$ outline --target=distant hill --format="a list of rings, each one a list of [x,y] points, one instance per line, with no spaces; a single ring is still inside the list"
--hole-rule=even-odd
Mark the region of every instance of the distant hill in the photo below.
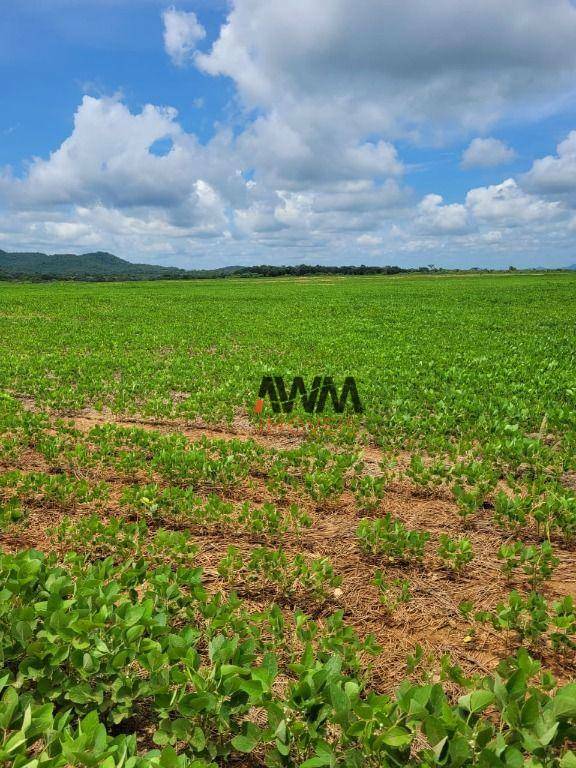
[[[97,252],[80,255],[72,254],[47,254],[35,252],[31,253],[11,253],[0,250],[0,270],[12,274],[20,274],[67,277],[119,275],[141,276],[145,273],[150,275],[185,272],[181,270],[153,265],[137,264],[132,263],[106,252]]]
[[[111,280],[179,279],[199,277],[215,277],[224,275],[236,269],[235,267],[212,270],[187,270],[171,267],[130,262],[106,252],[96,252],[79,255],[75,254],[46,254],[37,252],[27,253],[12,253],[0,250],[0,279],[44,279]]]

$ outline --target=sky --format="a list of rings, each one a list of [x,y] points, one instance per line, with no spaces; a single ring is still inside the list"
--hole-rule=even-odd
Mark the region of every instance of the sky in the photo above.
[[[153,0],[0,0],[0,250],[63,253],[105,250],[132,261],[196,268],[252,264],[365,264],[456,267],[558,267],[576,264],[576,0],[307,0],[182,0],[173,4]]]

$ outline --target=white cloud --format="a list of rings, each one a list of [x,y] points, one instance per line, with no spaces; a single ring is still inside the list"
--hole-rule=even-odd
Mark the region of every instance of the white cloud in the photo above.
[[[523,178],[523,184],[530,189],[545,194],[570,195],[576,200],[576,129],[569,134],[567,138],[557,146],[557,156],[549,156],[536,160],[531,169]]]
[[[99,205],[121,208],[154,207],[165,209],[185,223],[194,219],[195,209],[202,205],[205,197],[197,181],[225,191],[225,195],[238,202],[246,194],[245,184],[236,167],[227,134],[219,134],[205,146],[201,145],[193,134],[185,133],[178,123],[176,110],[147,105],[136,115],[118,100],[85,96],[75,115],[73,132],[46,160],[37,158],[32,161],[24,178],[18,180],[9,175],[0,180],[0,190],[13,206],[27,208],[69,205]],[[167,138],[171,140],[170,151],[160,156],[150,151],[155,142]]]
[[[382,184],[378,184],[371,180],[356,180],[334,184],[316,191],[314,197],[313,208],[316,213],[338,212],[350,215],[367,214],[385,218],[396,215],[409,204],[408,191],[402,187],[396,179],[387,179]]]
[[[275,210],[264,206],[260,204],[256,204],[246,209],[236,211],[235,218],[235,224],[241,234],[246,236],[250,236],[256,233],[261,234],[266,234],[273,233],[286,228],[286,224],[282,223],[275,215]]]
[[[364,233],[357,238],[357,241],[360,246],[368,247],[370,248],[380,246],[384,242],[382,237]]]
[[[259,118],[245,130],[238,140],[238,151],[247,165],[255,167],[260,177],[269,185],[294,188],[316,186],[360,179],[369,180],[375,177],[397,176],[402,174],[403,167],[392,144],[383,140],[372,142],[366,141],[346,124],[318,125],[318,117],[310,114],[308,118],[303,117],[301,125],[293,125],[278,114],[274,112]]]
[[[443,197],[437,194],[427,194],[418,206],[415,228],[418,233],[426,235],[458,235],[468,232],[471,227],[466,207],[458,203],[450,204],[443,204]]]
[[[185,133],[178,122],[176,110],[148,105],[134,115],[118,98],[97,98],[86,96],[76,112],[72,134],[46,159],[34,158],[22,179],[5,172],[0,177],[0,196],[13,211],[31,212],[21,218],[24,239],[36,237],[41,243],[50,236],[57,242],[84,245],[97,243],[99,230],[114,243],[125,241],[120,251],[147,237],[152,241],[173,240],[176,248],[187,238],[229,239],[231,229],[238,237],[269,245],[319,245],[343,232],[363,232],[377,228],[385,218],[406,205],[406,195],[395,179],[357,179],[357,175],[370,176],[372,165],[382,173],[399,174],[402,167],[392,146],[384,142],[368,143],[350,151],[339,170],[336,157],[329,155],[334,166],[319,164],[317,187],[287,189],[260,181],[247,181],[241,172],[255,159],[246,157],[242,136],[237,145],[226,131],[217,134],[207,145],[201,145],[193,134]],[[152,151],[158,141],[169,139],[168,151],[159,156]],[[32,231],[30,223],[35,216],[37,227]],[[257,174],[270,182],[265,172]]]
[[[162,16],[164,28],[164,43],[165,49],[173,63],[177,66],[182,66],[191,59],[196,48],[197,43],[205,37],[205,31],[203,27],[198,21],[195,13],[176,10],[173,6],[163,11]]]
[[[176,110],[146,105],[139,115],[132,115],[122,103],[115,99],[101,99],[85,96],[75,115],[73,132],[47,160],[37,158],[33,160],[23,181],[13,184],[12,199],[23,205],[54,205],[66,203],[83,203],[104,198],[117,205],[126,203],[139,204],[150,202],[162,195],[157,170],[171,166],[173,172],[178,167],[177,157],[179,151],[176,145],[166,157],[157,157],[147,151],[156,140],[167,137],[177,142],[182,132],[175,122]]]
[[[516,152],[500,140],[493,138],[475,138],[465,150],[462,156],[461,167],[467,169],[478,167],[493,167],[506,164],[512,162],[516,157]]]
[[[443,254],[465,259],[465,254],[482,253],[482,263],[488,264],[499,255],[503,263],[510,254],[523,254],[525,260],[514,263],[526,264],[531,254],[539,266],[549,264],[552,255],[547,249],[566,252],[566,258],[570,258],[571,243],[569,210],[559,201],[550,201],[525,192],[514,179],[508,179],[500,184],[476,188],[469,191],[463,203],[445,204],[440,194],[428,194],[418,204],[412,216],[408,215],[392,230],[402,250],[407,253],[419,253],[439,248]]]
[[[466,206],[476,219],[493,224],[510,227],[515,227],[525,224],[530,224],[554,221],[565,215],[565,209],[559,201],[546,201],[523,191],[514,179],[510,178],[500,184],[473,189],[468,192],[466,198]]]
[[[445,203],[440,194],[426,194],[419,202],[397,177],[403,168],[394,150],[384,142],[369,143],[369,149],[348,155],[342,172],[312,158],[306,175],[286,178],[287,172],[267,169],[264,158],[247,158],[244,134],[236,140],[225,130],[204,145],[180,127],[175,110],[148,105],[134,114],[118,99],[85,97],[77,110],[72,133],[47,159],[34,159],[21,179],[6,170],[0,173],[0,198],[6,210],[0,209],[0,241],[12,248],[78,250],[106,249],[137,259],[166,257],[172,263],[191,266],[209,258],[208,264],[292,260],[294,254],[312,249],[315,261],[353,261],[371,253],[380,262],[405,254],[411,264],[420,257],[428,261],[434,248],[449,258],[465,260],[467,253],[483,253],[484,264],[497,252],[508,262],[511,247],[539,254],[548,244],[567,249],[575,227],[566,203],[529,192],[514,179],[470,190],[462,202]],[[380,180],[364,167],[364,154],[390,176]],[[170,139],[169,151],[159,157],[150,150],[159,139]],[[560,147],[558,159],[570,158],[572,135]],[[255,179],[246,181],[245,168],[255,167]]]
[[[68,249],[92,247],[115,249],[122,255],[153,249],[156,253],[190,250],[190,243],[210,239],[224,242],[229,236],[230,206],[246,204],[248,192],[246,183],[236,168],[227,133],[218,134],[205,146],[200,145],[194,135],[183,132],[175,110],[147,105],[136,115],[117,99],[95,98],[86,96],[76,112],[73,133],[46,159],[35,158],[22,179],[6,171],[0,175],[0,200],[7,208],[7,215],[0,218],[0,231],[10,229],[13,248],[17,243],[60,244]],[[164,138],[171,139],[171,149],[160,157],[150,151],[155,142]]]
[[[558,148],[557,155],[537,160],[526,176],[471,190],[463,199],[446,203],[433,186],[420,200],[404,178],[419,169],[403,162],[404,147],[412,143],[430,145],[485,133],[489,124],[550,109],[572,89],[576,70],[576,8],[570,0],[436,0],[413,0],[402,5],[394,0],[357,0],[353,8],[344,0],[231,0],[227,19],[207,53],[196,48],[206,33],[194,14],[170,8],[163,12],[165,49],[177,66],[192,61],[204,74],[231,78],[237,97],[234,129],[218,127],[207,144],[181,127],[175,109],[150,104],[132,113],[120,98],[84,98],[76,113],[72,133],[47,158],[34,158],[21,176],[0,168],[0,239],[12,246],[37,247],[54,242],[61,249],[105,248],[126,256],[163,255],[175,262],[205,254],[218,264],[298,259],[304,249],[312,249],[317,260],[394,259],[404,252],[412,261],[434,249],[443,254],[503,253],[507,264],[511,245],[535,250],[551,242],[561,250],[573,235],[569,207],[576,176],[576,130]],[[476,138],[464,152],[463,166],[493,166],[512,160],[513,150],[494,138]],[[168,148],[160,157],[153,148],[159,140]]]
[[[315,106],[317,128],[337,115],[349,125],[367,132],[390,131],[394,126],[405,131],[431,121],[440,127],[486,125],[501,115],[552,97],[571,88],[576,67],[576,8],[567,0],[516,0],[437,0],[415,0],[401,4],[393,0],[356,0],[353,11],[346,0],[325,0],[321,4],[303,0],[234,0],[228,19],[210,52],[196,56],[196,64],[209,74],[231,76],[247,104],[264,109],[297,130],[303,126],[303,118]]]
[[[325,0],[320,4],[304,0],[233,0],[229,14],[209,52],[196,53],[194,63],[206,74],[231,77],[246,108],[257,110],[258,118],[243,132],[237,147],[265,183],[276,188],[307,189],[340,181],[398,175],[404,169],[391,142],[399,137],[432,142],[463,130],[482,129],[502,116],[548,107],[551,101],[571,90],[576,69],[576,9],[569,0],[548,0],[545,11],[540,0],[437,0],[415,0],[401,5],[394,0],[357,0],[352,11],[347,0]]]

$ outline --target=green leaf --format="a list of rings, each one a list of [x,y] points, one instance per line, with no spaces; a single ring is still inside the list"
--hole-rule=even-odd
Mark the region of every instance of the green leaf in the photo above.
[[[382,736],[382,742],[390,746],[397,747],[408,746],[412,740],[412,736],[410,732],[399,726],[395,726],[386,731]]]
[[[540,744],[546,746],[551,743],[555,736],[558,730],[559,723],[556,722],[541,735],[539,737]]]
[[[206,694],[200,694],[192,693],[183,696],[177,706],[180,713],[185,716],[189,716],[195,713],[209,708],[212,701],[212,697]]]
[[[533,696],[529,699],[528,699],[522,708],[521,713],[521,722],[523,726],[533,726],[537,721],[539,717],[540,711],[538,700],[536,696]]]
[[[300,768],[321,768],[324,766],[331,766],[331,757],[328,755],[323,755],[321,756],[317,756],[309,759],[300,764]]]
[[[242,674],[246,672],[245,668],[241,667],[237,665],[229,664],[223,664],[220,668],[221,676],[227,676],[233,674]]]
[[[163,750],[160,758],[159,765],[162,768],[176,768],[180,765],[180,761],[178,755],[173,747],[168,747]]]
[[[278,751],[282,756],[288,756],[290,751],[290,747],[285,743],[281,741],[278,739],[276,739],[275,744],[276,748]]]
[[[522,753],[516,747],[510,747],[505,750],[504,756],[504,761],[509,768],[521,768],[524,764],[524,759]]]
[[[440,761],[440,758],[449,737],[446,736],[438,741],[438,742],[434,744],[433,748],[433,752],[435,757],[437,761]]]
[[[125,616],[124,621],[127,627],[131,627],[138,623],[143,616],[145,612],[145,607],[140,605],[135,606],[131,606],[127,611]]]
[[[192,735],[190,739],[190,744],[194,747],[195,751],[200,752],[204,750],[206,745],[206,739],[203,731],[199,726],[195,727]]]
[[[423,730],[429,742],[432,746],[436,745],[440,742],[445,740],[447,733],[444,723],[440,719],[433,716],[428,716],[423,723]]]
[[[152,739],[156,745],[161,746],[165,746],[169,744],[170,738],[169,734],[162,730],[158,730],[154,732]]]
[[[10,736],[3,746],[3,751],[9,753],[17,749],[22,745],[26,743],[26,736],[22,731],[18,731]]]
[[[555,717],[568,718],[576,717],[576,683],[567,685],[559,690],[553,701],[553,710]]]
[[[458,705],[462,708],[472,713],[480,712],[481,711],[495,700],[495,696],[492,691],[484,690],[478,690],[461,697],[458,701]]]
[[[350,701],[344,690],[337,684],[334,683],[329,685],[329,694],[331,703],[335,710],[337,718],[340,720],[346,718],[350,710]]]
[[[572,750],[568,750],[562,757],[559,762],[560,768],[576,768],[576,754]]]
[[[16,689],[10,686],[6,690],[2,696],[0,712],[0,728],[6,730],[10,723],[14,712],[18,704],[19,699]]]
[[[470,746],[465,738],[460,736],[456,736],[449,741],[449,746],[448,750],[453,768],[457,768],[469,760],[472,755],[472,752]]]
[[[253,751],[257,745],[258,742],[253,738],[242,734],[240,734],[233,738],[231,742],[235,749],[241,752],[245,753],[249,753]]]

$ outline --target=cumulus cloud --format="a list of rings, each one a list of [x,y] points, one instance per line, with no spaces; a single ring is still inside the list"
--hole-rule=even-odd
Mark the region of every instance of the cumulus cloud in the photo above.
[[[209,51],[195,54],[195,66],[209,75],[231,77],[246,108],[257,110],[258,118],[246,129],[238,146],[267,182],[277,187],[303,188],[339,180],[398,174],[403,169],[391,142],[399,137],[429,141],[471,128],[483,128],[500,117],[544,104],[571,89],[576,69],[576,9],[569,0],[550,0],[544,13],[540,0],[459,0],[421,1],[399,4],[393,0],[357,0],[353,14],[346,0],[327,0],[320,4],[302,0],[234,0],[227,19]]]
[[[493,167],[506,164],[511,162],[516,158],[516,154],[515,150],[507,146],[503,141],[493,138],[475,138],[465,150],[462,155],[461,168],[468,169],[478,167]]]
[[[118,100],[85,96],[75,115],[73,132],[47,160],[35,158],[30,165],[26,177],[12,186],[12,201],[25,206],[41,206],[68,203],[84,204],[92,200],[106,199],[114,205],[151,203],[163,199],[162,186],[157,177],[157,170],[171,166],[174,172],[177,166],[178,142],[181,132],[175,121],[176,110],[146,105],[139,115],[134,115]],[[161,158],[147,152],[154,142],[168,136],[176,143],[167,157]]]
[[[195,13],[176,10],[173,6],[161,13],[164,27],[164,47],[172,62],[177,66],[182,66],[190,60],[196,48],[197,43],[205,37],[205,31],[203,27],[198,21]]]
[[[274,261],[270,248],[287,253],[311,249],[330,261],[373,253],[375,257],[422,254],[435,248],[460,254],[481,249],[532,248],[547,242],[563,243],[573,236],[574,219],[566,202],[530,191],[512,177],[499,184],[471,189],[462,202],[446,203],[440,194],[426,194],[419,202],[401,180],[402,165],[392,146],[370,141],[368,152],[350,155],[339,172],[321,164],[311,166],[307,184],[303,176],[289,177],[286,170],[266,170],[265,159],[257,158],[254,179],[245,174],[246,167],[254,167],[255,157],[247,157],[243,133],[236,139],[225,130],[204,145],[180,126],[176,110],[147,105],[134,114],[117,98],[85,97],[77,110],[72,133],[47,159],[33,159],[23,177],[17,177],[5,169],[0,175],[0,199],[7,211],[0,210],[0,241],[11,247],[116,250],[119,254],[155,259],[165,256],[174,264],[186,254],[195,260],[210,253],[211,263],[253,262],[255,258]],[[571,155],[572,134],[559,148],[558,160],[566,161]],[[160,140],[168,140],[169,150],[159,155],[152,150]],[[384,178],[372,173],[363,163],[379,166]]]
[[[231,0],[226,19],[210,46],[196,47],[206,34],[194,13],[169,8],[162,13],[165,50],[178,67],[190,62],[208,76],[229,78],[235,92],[235,129],[218,126],[209,142],[200,142],[193,130],[184,130],[174,109],[149,104],[134,113],[119,98],[85,97],[77,109],[71,134],[47,157],[33,159],[22,174],[0,169],[0,242],[27,247],[55,243],[62,248],[106,248],[124,255],[165,256],[173,261],[207,253],[215,264],[298,258],[305,248],[332,262],[366,254],[380,260],[437,249],[446,254],[505,252],[511,244],[534,249],[550,242],[564,246],[573,236],[572,202],[576,176],[576,130],[559,146],[555,155],[536,160],[527,175],[471,190],[462,199],[446,202],[434,187],[419,196],[408,186],[418,169],[404,162],[405,147],[414,144],[433,146],[483,133],[499,119],[547,110],[572,89],[576,67],[576,6],[566,0],[494,0],[415,0],[401,5],[394,0],[357,0],[352,11],[346,0]],[[513,159],[514,151],[496,138],[475,138],[463,154],[462,167],[498,166]]]
[[[544,242],[558,249],[570,250],[570,210],[559,201],[551,201],[529,193],[522,189],[514,179],[508,179],[500,184],[474,188],[468,192],[462,203],[445,204],[441,195],[429,193],[419,202],[412,216],[407,215],[394,230],[394,234],[401,244],[402,249],[407,252],[431,250],[441,248],[443,253],[460,254],[461,259],[465,253],[482,253],[489,264],[490,255],[500,254],[503,259],[507,253],[536,253],[543,248]],[[545,264],[551,255],[539,256],[539,264]]]
[[[404,170],[394,145],[385,140],[365,141],[362,134],[352,130],[344,121],[330,125],[324,124],[324,116],[310,114],[309,118],[303,118],[301,124],[291,124],[280,115],[273,112],[268,115],[260,117],[241,134],[238,141],[238,150],[246,163],[253,166],[262,179],[271,186],[292,188],[317,186],[361,179],[370,180],[375,177],[400,176]]]
[[[201,145],[193,134],[184,132],[177,121],[177,113],[175,109],[146,105],[135,115],[118,99],[85,96],[76,113],[72,134],[46,159],[34,158],[22,180],[7,175],[0,183],[0,194],[13,206],[24,208],[42,208],[69,204],[88,205],[99,203],[115,208],[160,207],[188,221],[194,220],[194,210],[203,196],[196,183],[200,181],[223,190],[232,199],[240,199],[245,192],[245,184],[237,170],[227,134],[219,134],[207,145]],[[159,156],[151,151],[154,143],[166,138],[170,139],[170,150]]]
[[[235,81],[246,103],[276,112],[292,127],[300,125],[310,103],[315,104],[319,123],[324,109],[326,120],[332,120],[335,114],[366,131],[388,131],[394,127],[405,130],[430,121],[443,126],[488,124],[499,115],[570,88],[576,65],[576,9],[569,0],[547,0],[545,12],[540,0],[440,0],[434,3],[424,0],[400,4],[393,0],[357,0],[352,13],[346,0],[326,0],[321,5],[304,0],[235,0],[227,21],[209,52],[196,56],[196,64],[208,74],[228,76]]]
[[[536,160],[531,169],[523,178],[523,183],[530,189],[544,194],[571,195],[576,201],[576,130],[570,133],[567,138],[557,146],[557,156],[549,156]]]
[[[243,139],[235,140],[225,129],[206,144],[200,144],[194,134],[183,131],[175,109],[147,105],[134,114],[117,98],[84,97],[75,115],[73,132],[48,158],[34,158],[23,177],[16,177],[6,170],[0,177],[0,201],[10,208],[14,221],[21,223],[23,242],[50,240],[71,245],[109,247],[106,242],[134,244],[147,238],[165,248],[166,241],[171,241],[176,249],[193,239],[228,241],[232,236],[265,245],[315,247],[342,232],[374,231],[383,220],[406,205],[406,193],[395,177],[403,170],[393,147],[383,142],[367,143],[351,150],[342,168],[326,166],[317,167],[317,182],[304,190],[272,185],[266,173],[259,173],[260,181],[248,181],[243,172],[255,159],[247,156]],[[153,149],[160,142],[166,143],[166,151],[158,155]],[[384,179],[371,178],[374,168],[383,175]]]
[[[515,227],[525,224],[548,222],[556,220],[565,215],[565,209],[560,202],[543,200],[522,190],[514,179],[510,178],[500,184],[473,189],[468,192],[466,198],[466,205],[475,218],[482,221],[505,226]]]
[[[135,115],[117,99],[97,98],[86,96],[77,110],[71,135],[46,159],[34,159],[22,179],[5,172],[0,179],[0,200],[8,209],[10,220],[19,232],[21,242],[52,242],[75,246],[118,247],[119,253],[155,246],[161,253],[171,241],[170,250],[179,251],[187,240],[226,239],[229,235],[229,205],[242,205],[247,196],[246,183],[236,168],[227,133],[217,135],[206,145],[200,145],[195,136],[181,130],[175,110],[148,105]],[[172,145],[166,154],[156,155],[150,150],[156,142],[168,137]]]
[[[471,227],[466,207],[458,203],[444,205],[442,196],[437,194],[427,194],[418,206],[418,211],[415,223],[415,228],[418,233],[428,235],[459,235],[469,231]]]

